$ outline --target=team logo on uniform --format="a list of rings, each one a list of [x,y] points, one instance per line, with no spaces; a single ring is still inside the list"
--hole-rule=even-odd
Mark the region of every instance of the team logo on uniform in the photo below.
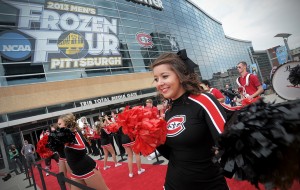
[[[136,35],[136,39],[140,45],[141,46],[145,48],[152,48],[153,45],[152,36],[146,33],[137,33]]]
[[[185,130],[185,128],[184,124],[186,120],[186,116],[184,115],[178,115],[176,116],[175,116],[168,120],[167,125],[167,137],[173,137],[178,135]]]

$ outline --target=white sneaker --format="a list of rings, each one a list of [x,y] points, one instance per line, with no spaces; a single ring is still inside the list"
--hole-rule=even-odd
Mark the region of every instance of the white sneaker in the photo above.
[[[121,166],[122,164],[121,163],[117,163],[116,162],[115,167]]]
[[[46,173],[46,176],[49,176],[49,173]]]
[[[106,166],[102,169],[106,170],[110,168],[112,166]]]
[[[129,173],[129,177],[132,178],[133,177],[133,173]]]
[[[138,172],[139,175],[143,173],[144,171],[145,173],[145,169],[141,168]]]

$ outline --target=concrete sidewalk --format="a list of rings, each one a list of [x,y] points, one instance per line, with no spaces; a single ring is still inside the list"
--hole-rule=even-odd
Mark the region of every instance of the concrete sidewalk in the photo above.
[[[26,178],[26,175],[23,173],[16,175],[15,172],[12,172],[11,174],[11,178],[8,180],[4,182],[2,179],[4,177],[1,177],[0,182],[0,184],[1,190],[34,190],[33,182],[30,178],[32,186],[29,186],[29,180],[24,178]],[[38,186],[37,189],[39,190]],[[5,171],[0,171],[3,172]]]

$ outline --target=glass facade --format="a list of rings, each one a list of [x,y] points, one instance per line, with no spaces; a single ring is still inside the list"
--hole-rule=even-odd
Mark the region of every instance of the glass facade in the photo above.
[[[11,99],[21,101],[17,95],[27,96],[24,85],[37,83],[46,86],[50,82],[71,80],[83,78],[96,79],[91,77],[137,73],[147,74],[151,63],[161,54],[165,52],[176,52],[181,49],[186,49],[189,58],[200,66],[196,71],[201,79],[209,80],[212,86],[221,89],[227,84],[235,85],[235,80],[238,75],[235,67],[239,61],[251,62],[252,42],[232,38],[225,35],[221,23],[208,15],[188,0],[154,0],[150,1],[122,0],[0,0],[0,89],[14,88],[17,96]],[[139,105],[150,97],[155,99],[156,94],[155,89],[147,87],[138,90],[113,93],[106,96],[85,98],[81,97],[73,101],[67,99],[54,103],[46,103],[42,106],[22,107],[16,111],[0,111],[0,143],[6,148],[0,151],[4,163],[0,163],[0,169],[9,165],[7,154],[9,144],[16,144],[19,149],[22,145],[22,138],[26,139],[31,143],[36,144],[39,134],[51,124],[56,121],[58,116],[64,112],[73,112],[77,117],[88,116],[89,123],[93,124],[95,119],[101,114],[106,113],[128,105]],[[5,101],[10,94],[0,93],[0,97]],[[126,101],[114,99],[122,96],[127,97]],[[106,104],[105,99],[113,100],[111,104]],[[33,95],[33,99],[26,105],[30,106],[35,100]]]
[[[202,79],[211,80],[214,87],[224,88],[224,82],[230,82],[232,72],[235,78],[237,73],[231,71],[240,60],[251,62],[249,51],[252,42],[234,39],[225,35],[221,23],[217,21],[187,0],[159,0],[153,1],[152,5],[128,0],[86,0],[66,1],[22,0],[12,1],[2,0],[0,10],[0,32],[1,47],[0,84],[4,86],[43,82],[60,81],[71,79],[138,72],[148,72],[150,64],[162,53],[168,51],[176,52],[180,49],[186,49],[189,57],[199,65],[199,74]],[[157,8],[154,3],[163,5],[162,9]],[[227,76],[219,80],[218,75]]]

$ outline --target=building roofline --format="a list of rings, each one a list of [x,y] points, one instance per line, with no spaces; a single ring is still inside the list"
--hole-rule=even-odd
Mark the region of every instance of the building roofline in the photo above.
[[[267,53],[267,50],[254,50],[253,54],[254,52],[254,54],[257,53]]]
[[[244,40],[235,38],[225,35],[225,39],[226,38],[237,41],[243,42],[252,43],[252,41]]]
[[[200,7],[190,0],[185,0],[190,3],[205,14],[207,16],[219,24],[222,25],[222,23],[210,15],[202,9]]]
[[[205,11],[193,2],[190,0],[185,0],[194,6],[202,12],[207,16],[219,24],[222,25],[222,23],[210,15]],[[248,40],[243,40],[227,36],[226,34],[225,36],[226,38],[237,41],[251,43],[253,42]]]

